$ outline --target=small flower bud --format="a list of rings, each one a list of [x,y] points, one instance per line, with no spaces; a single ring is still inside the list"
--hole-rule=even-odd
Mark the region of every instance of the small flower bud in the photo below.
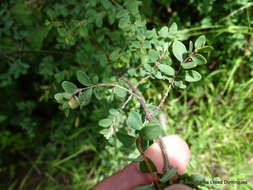
[[[68,102],[69,105],[71,109],[74,109],[78,107],[79,105],[79,104],[75,98],[76,97],[72,97]]]

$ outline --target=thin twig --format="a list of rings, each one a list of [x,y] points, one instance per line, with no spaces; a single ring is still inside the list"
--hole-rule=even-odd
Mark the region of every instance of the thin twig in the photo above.
[[[131,99],[133,96],[132,94],[131,94],[122,106],[121,109],[122,111]]]
[[[169,170],[173,168],[170,164],[168,157],[168,155],[165,143],[164,143],[162,138],[160,135],[157,139],[157,141],[159,145],[162,152],[164,164],[163,171],[164,174]]]
[[[152,71],[148,74],[150,75],[148,75],[138,82],[136,86],[135,85],[136,88],[141,84],[151,77],[153,72],[154,72],[157,66],[161,63],[163,56],[164,58],[164,53],[163,55],[160,55],[159,60],[152,69]]]
[[[182,68],[182,65],[186,63],[190,58],[191,60],[191,57],[199,51],[196,50],[192,52],[186,59],[181,62],[179,68],[177,72],[173,78],[170,84],[163,97],[161,101],[154,111],[151,114],[151,118],[152,116],[152,115],[156,113],[161,107],[164,103],[166,99],[167,98],[170,91],[175,82],[175,81],[177,78]]]
[[[100,84],[92,85],[84,88],[80,88],[71,96],[75,96],[80,93],[86,90],[100,87],[114,87],[119,88],[126,91],[130,94],[134,96],[139,99],[140,98],[139,95],[136,94],[130,90],[124,87],[117,84],[111,83],[102,83]]]
[[[138,97],[137,97],[145,113],[146,119],[151,122],[152,120],[152,118],[148,109],[146,105],[145,101],[141,95],[139,93],[137,89],[127,78],[123,76],[123,77],[120,78],[125,81],[127,83],[134,93],[138,95]]]
[[[249,7],[253,6],[253,3],[247,3],[247,4],[232,12],[227,16],[219,20],[220,21],[222,21],[228,19],[230,17],[231,17],[237,13],[244,10],[245,9],[249,8]]]
[[[148,170],[152,175],[153,180],[156,185],[156,187],[159,189],[157,190],[162,190],[160,185],[159,182],[159,178],[156,173],[157,172],[153,172],[152,169],[152,168],[149,163],[146,156],[145,155],[141,147],[141,137],[138,137],[137,140],[137,147],[142,156],[143,156],[144,160],[145,163],[148,169]]]

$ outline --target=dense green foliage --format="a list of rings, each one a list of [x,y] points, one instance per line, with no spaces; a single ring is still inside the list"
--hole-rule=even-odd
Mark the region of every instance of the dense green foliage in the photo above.
[[[135,139],[138,134],[150,141],[160,134],[178,134],[186,140],[191,149],[191,161],[186,174],[198,173],[210,177],[232,180],[248,180],[248,185],[224,185],[228,189],[252,189],[253,141],[252,121],[253,109],[252,99],[253,91],[253,67],[252,46],[253,4],[248,0],[239,1],[191,0],[187,2],[171,0],[146,1],[96,0],[89,1],[73,0],[50,1],[46,0],[9,0],[0,3],[0,60],[0,95],[2,102],[0,109],[0,189],[83,189],[88,189],[101,180],[122,168],[129,162],[125,158],[135,158],[139,155],[135,145]],[[151,125],[152,133],[148,132],[142,124],[145,119],[145,114],[137,98],[133,98],[121,109],[128,96],[123,89],[109,87],[100,87],[76,93],[81,88],[97,84],[116,84],[128,88],[129,84],[119,79],[123,74],[135,85],[151,73],[151,77],[139,86],[139,91],[146,102],[150,110],[154,109],[160,102],[177,73],[183,60],[193,52],[193,57],[185,63],[174,83],[173,87],[161,109],[159,118],[163,129],[152,127],[158,125],[155,119]],[[214,49],[209,53],[195,54],[193,50],[203,48],[204,41]],[[111,127],[113,122],[118,131],[115,135]]]

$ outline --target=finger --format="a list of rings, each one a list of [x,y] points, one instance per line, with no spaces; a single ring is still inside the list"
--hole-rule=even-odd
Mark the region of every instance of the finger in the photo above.
[[[139,185],[146,185],[152,183],[152,178],[150,174],[145,174],[141,173],[139,167],[139,163],[134,162],[129,165],[121,171],[106,179],[101,182],[91,189],[94,190],[105,190],[109,189],[126,190],[131,190],[135,187]],[[174,135],[170,135],[162,138],[165,144],[168,155],[169,161],[171,165],[178,168],[179,174],[182,174],[186,167],[189,161],[190,155],[189,147],[183,139],[178,136]],[[159,172],[162,173],[162,169],[164,165],[162,153],[158,143],[154,143],[145,151],[145,155],[149,157],[154,163],[156,165]]]
[[[188,186],[180,184],[174,184],[176,185],[172,185],[164,189],[165,190],[192,190],[192,188]]]

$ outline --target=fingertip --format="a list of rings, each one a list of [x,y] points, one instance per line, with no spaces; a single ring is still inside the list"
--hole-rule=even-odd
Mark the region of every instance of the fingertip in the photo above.
[[[179,168],[178,169],[178,174],[182,174],[186,168],[189,162],[190,158],[190,151],[188,146],[186,142],[180,137],[176,135],[170,135],[162,138],[166,147],[166,152],[167,150],[168,158],[171,166]],[[162,152],[158,143],[155,143],[149,147],[145,152],[145,155],[149,157],[155,164],[156,165],[159,172],[162,173],[163,168],[164,166],[164,162],[162,154]]]

